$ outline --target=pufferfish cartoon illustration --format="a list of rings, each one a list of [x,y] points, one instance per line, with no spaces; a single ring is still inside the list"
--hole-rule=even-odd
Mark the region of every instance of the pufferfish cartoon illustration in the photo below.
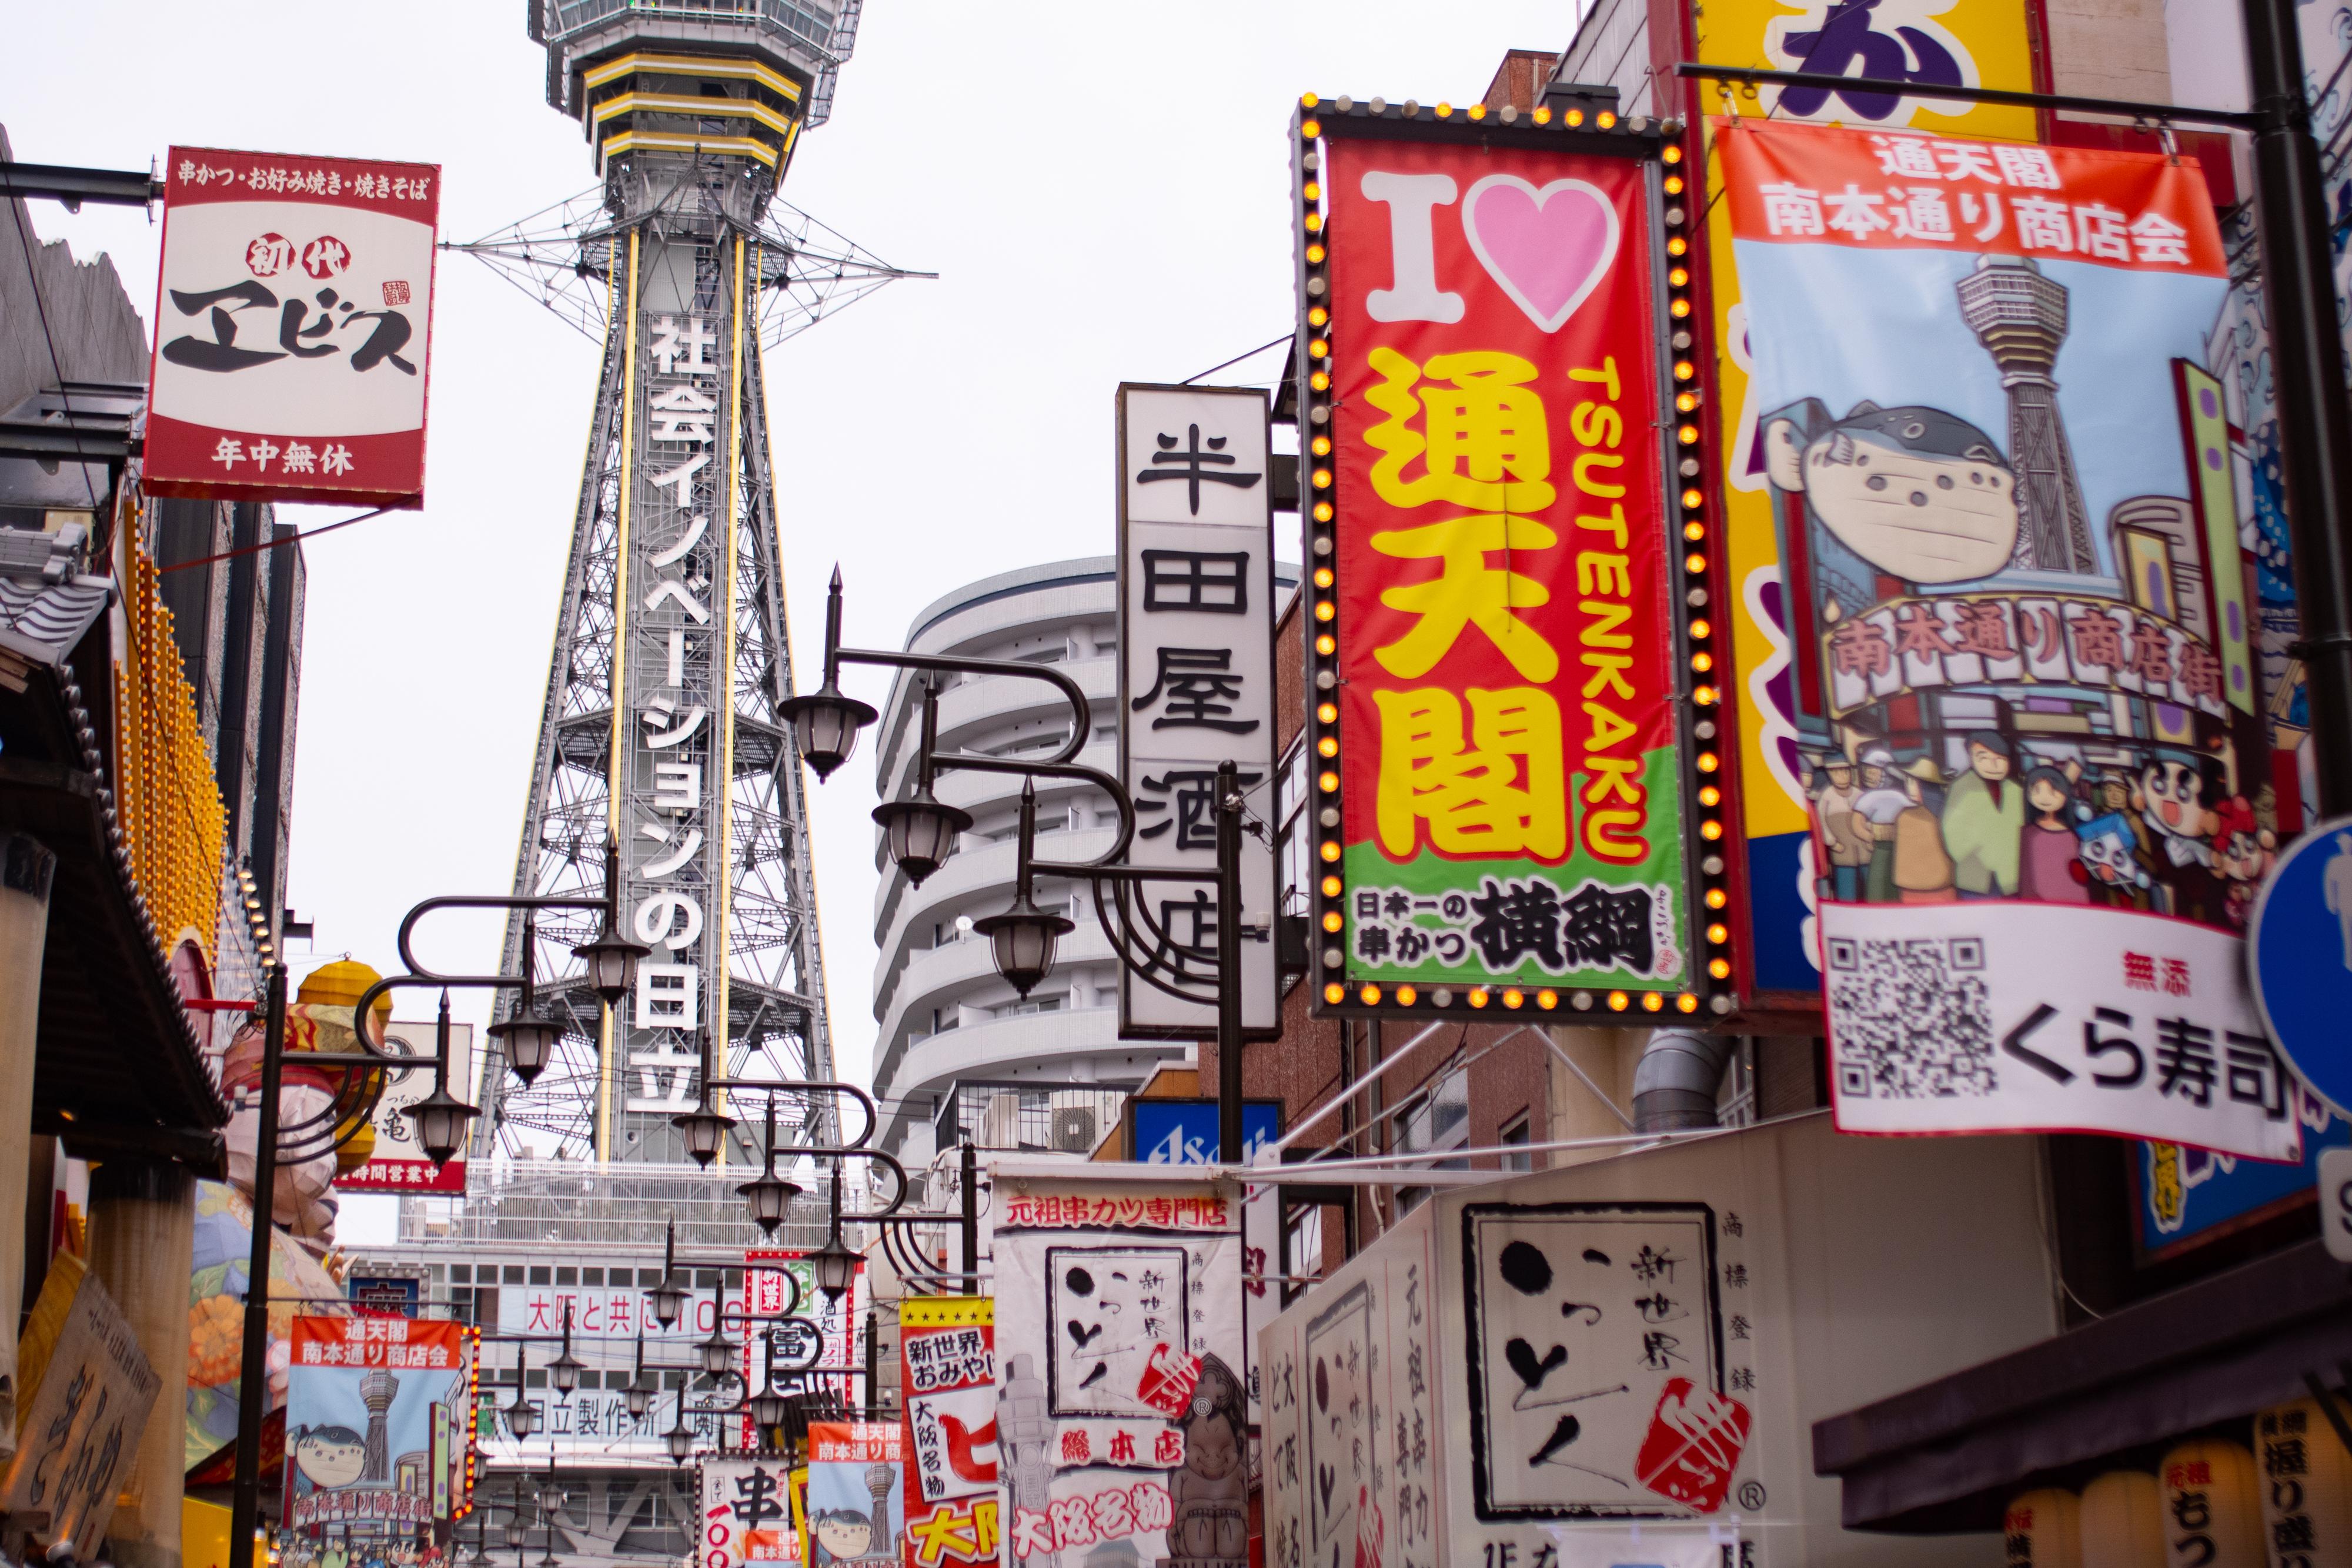
[[[1802,495],[1813,527],[1815,566],[1847,611],[1879,599],[1873,576],[1883,573],[1911,584],[1949,584],[1984,577],[2002,570],[2011,559],[2021,529],[2015,475],[1997,444],[1976,425],[1941,410],[1920,406],[1881,407],[1865,401],[1837,421],[1819,400],[1807,398],[1761,421],[1769,477],[1777,491]]]

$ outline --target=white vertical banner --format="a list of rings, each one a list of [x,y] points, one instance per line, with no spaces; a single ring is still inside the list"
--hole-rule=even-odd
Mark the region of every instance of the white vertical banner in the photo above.
[[[1215,873],[1217,764],[1236,762],[1247,820],[1273,821],[1276,766],[1274,624],[1276,589],[1273,550],[1268,404],[1260,390],[1129,384],[1119,387],[1117,449],[1121,468],[1119,515],[1120,777],[1137,808],[1137,831],[1129,863]],[[1254,1031],[1278,1029],[1275,853],[1271,831],[1242,839],[1244,1027]],[[1214,883],[1144,883],[1133,894],[1166,945],[1197,973],[1213,967],[1217,925]],[[1121,968],[1121,1030],[1158,1038],[1208,1038],[1215,1032],[1215,1006],[1171,997]]]
[[[1180,1563],[1186,1568],[1243,1568],[1248,1558],[1247,1397],[1244,1391],[1239,1185],[1231,1181],[1104,1179],[1081,1166],[998,1161],[994,1167],[998,1473],[1005,1568],[1077,1568],[1085,1563]]]

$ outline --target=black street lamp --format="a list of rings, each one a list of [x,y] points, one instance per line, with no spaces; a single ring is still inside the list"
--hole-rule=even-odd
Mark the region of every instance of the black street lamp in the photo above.
[[[641,1327],[636,1337],[634,1375],[623,1392],[625,1407],[632,1419],[642,1419],[648,1411],[655,1390],[647,1381],[644,1363],[644,1338]]]
[[[1040,873],[1090,883],[1094,910],[1125,969],[1155,988],[1185,1001],[1215,1006],[1219,1052],[1220,1155],[1235,1166],[1244,1160],[1241,1123],[1242,995],[1241,795],[1235,764],[1220,763],[1215,789],[1216,856],[1214,872],[1120,863],[1135,839],[1135,806],[1119,779],[1074,760],[1092,736],[1092,706],[1075,680],[1060,670],[1022,662],[847,648],[839,645],[843,589],[838,568],[828,586],[824,687],[791,704],[804,747],[820,737],[824,756],[808,758],[824,779],[854,751],[857,732],[876,718],[875,710],[838,691],[838,669],[842,664],[866,664],[922,673],[1007,675],[1056,685],[1071,706],[1072,730],[1058,750],[1037,761],[937,749],[935,723],[927,713],[915,794],[903,807],[921,808],[935,770],[961,769],[1024,777],[1014,893],[1009,908],[973,923],[989,940],[997,972],[1024,998],[1052,972],[1059,938],[1076,928],[1074,921],[1035,904],[1032,883]],[[1035,860],[1034,779],[1080,780],[1108,796],[1119,820],[1111,845],[1097,859],[1074,863]],[[1178,942],[1137,891],[1145,885],[1168,883],[1213,885],[1214,955],[1205,959],[1195,943]],[[908,873],[928,875],[938,864],[917,856]],[[877,811],[887,837],[896,820]],[[1261,927],[1245,935],[1263,942],[1272,934]]]
[[[504,1414],[509,1428],[519,1442],[529,1437],[536,1426],[536,1410],[527,1397],[527,1351],[519,1346],[517,1355],[515,1398],[513,1404],[504,1408]]]
[[[520,1475],[512,1482],[509,1521],[505,1527],[506,1543],[518,1551],[518,1561],[527,1535],[527,1525],[523,1515]]]
[[[447,1092],[446,1074],[449,1059],[450,1009],[448,994],[445,988],[441,996],[436,1027],[436,1073],[434,1088],[426,1098],[404,1109],[414,1121],[420,1145],[436,1167],[446,1163],[462,1145],[471,1120],[479,1113],[478,1108],[460,1102]]]
[[[774,1386],[774,1339],[772,1332],[762,1334],[764,1368],[762,1389],[746,1402],[752,1425],[763,1434],[782,1424],[786,1413],[786,1397]]]
[[[990,942],[992,960],[1000,975],[1024,998],[1053,969],[1059,938],[1076,929],[1074,922],[1063,915],[1038,908],[1032,900],[1033,848],[1034,831],[1034,786],[1024,782],[1020,807],[1020,825],[1013,903],[1006,911],[974,921],[973,929]]]
[[[677,1417],[673,1427],[664,1435],[667,1450],[674,1462],[683,1466],[693,1451],[695,1435],[684,1421],[685,1411],[685,1396],[681,1390]]]
[[[828,1301],[837,1301],[851,1285],[862,1256],[845,1246],[841,1236],[842,1209],[840,1161],[835,1162],[832,1175],[831,1196],[831,1228],[825,1245],[807,1255],[815,1283]]]
[[[683,1312],[687,1292],[677,1273],[675,1255],[675,1220],[666,1223],[665,1261],[661,1281],[649,1293],[656,1322],[667,1331]]]
[[[715,1322],[710,1335],[697,1345],[703,1372],[714,1378],[728,1373],[733,1366],[737,1350],[736,1343],[725,1337],[724,1327],[727,1315],[722,1286],[714,1287]]]
[[[826,652],[823,683],[817,692],[789,699],[779,706],[780,714],[793,729],[801,757],[824,781],[851,756],[860,732],[879,716],[870,706],[844,695],[838,687],[841,579],[837,566],[832,580],[827,611]]]
[[[571,1338],[572,1318],[571,1303],[567,1301],[563,1315],[562,1353],[548,1366],[551,1383],[559,1396],[567,1396],[576,1390],[584,1364],[572,1354]],[[551,1475],[553,1461],[551,1458]]]
[[[772,1236],[784,1218],[791,1200],[803,1189],[775,1174],[777,1152],[773,1096],[767,1101],[765,1166],[761,1176],[737,1187],[739,1194],[746,1199],[751,1217],[765,1234]]]
[[[870,814],[882,830],[891,859],[914,885],[919,886],[954,852],[959,834],[971,828],[974,819],[965,810],[938,800],[933,791],[934,771],[933,757],[937,744],[937,690],[931,680],[922,680],[921,722],[914,788],[908,799],[883,803]]]

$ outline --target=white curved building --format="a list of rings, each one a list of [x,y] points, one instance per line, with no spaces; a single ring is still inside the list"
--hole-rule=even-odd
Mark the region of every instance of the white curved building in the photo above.
[[[1184,1043],[1119,1039],[1116,961],[1083,888],[1044,878],[1034,890],[1038,904],[1070,915],[1077,928],[1062,942],[1055,971],[1025,1001],[995,974],[987,943],[971,933],[967,922],[1001,911],[1010,902],[1021,779],[992,773],[951,772],[938,780],[937,794],[975,818],[951,860],[917,889],[889,864],[877,830],[875,853],[882,876],[873,919],[876,941],[874,1092],[882,1107],[881,1145],[915,1167],[933,1155],[935,1120],[980,1134],[990,1147],[1020,1145],[1081,1154],[1112,1128],[1120,1092],[1142,1083],[1160,1063],[1188,1057]],[[1076,679],[1092,705],[1092,735],[1077,761],[1117,774],[1116,559],[1108,556],[1038,565],[981,580],[930,604],[909,629],[908,650],[1050,664]],[[941,749],[1046,756],[1067,737],[1069,705],[1053,685],[1007,677],[962,678],[939,697]],[[1039,780],[1039,855],[1066,862],[1101,853],[1111,839],[1111,808],[1099,790],[1074,782]],[[887,801],[908,792],[920,726],[914,681],[899,677],[876,731],[877,795]],[[958,1082],[967,1086],[960,1106],[946,1103]]]

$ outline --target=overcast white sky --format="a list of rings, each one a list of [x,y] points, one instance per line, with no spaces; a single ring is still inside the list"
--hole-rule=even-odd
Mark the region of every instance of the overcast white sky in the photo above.
[[[978,576],[1112,547],[1112,392],[1119,380],[1179,381],[1288,330],[1291,305],[1286,122],[1299,90],[1467,102],[1480,95],[1507,47],[1564,47],[1576,0],[1183,0],[871,1],[830,122],[802,141],[783,195],[894,264],[942,276],[888,287],[769,355],[780,520],[803,689],[814,682],[826,576],[837,560],[848,580],[848,638],[896,645],[922,605]],[[594,382],[593,346],[477,262],[445,255],[434,329],[428,502],[308,545],[310,577],[289,898],[317,926],[318,960],[350,952],[388,972],[399,915],[427,895],[509,889]],[[522,1],[111,0],[109,4],[10,5],[0,64],[0,114],[23,161],[142,169],[172,142],[440,163],[445,236],[470,240],[595,183],[581,128],[543,103],[543,54],[526,38]],[[864,1081],[872,1047],[873,779],[865,758],[811,795],[832,1019],[844,1077]],[[136,213],[33,204],[40,235],[110,254],[152,329],[157,231]],[[476,971],[495,962],[496,925],[454,923],[419,956]],[[307,527],[347,513],[287,510]]]

